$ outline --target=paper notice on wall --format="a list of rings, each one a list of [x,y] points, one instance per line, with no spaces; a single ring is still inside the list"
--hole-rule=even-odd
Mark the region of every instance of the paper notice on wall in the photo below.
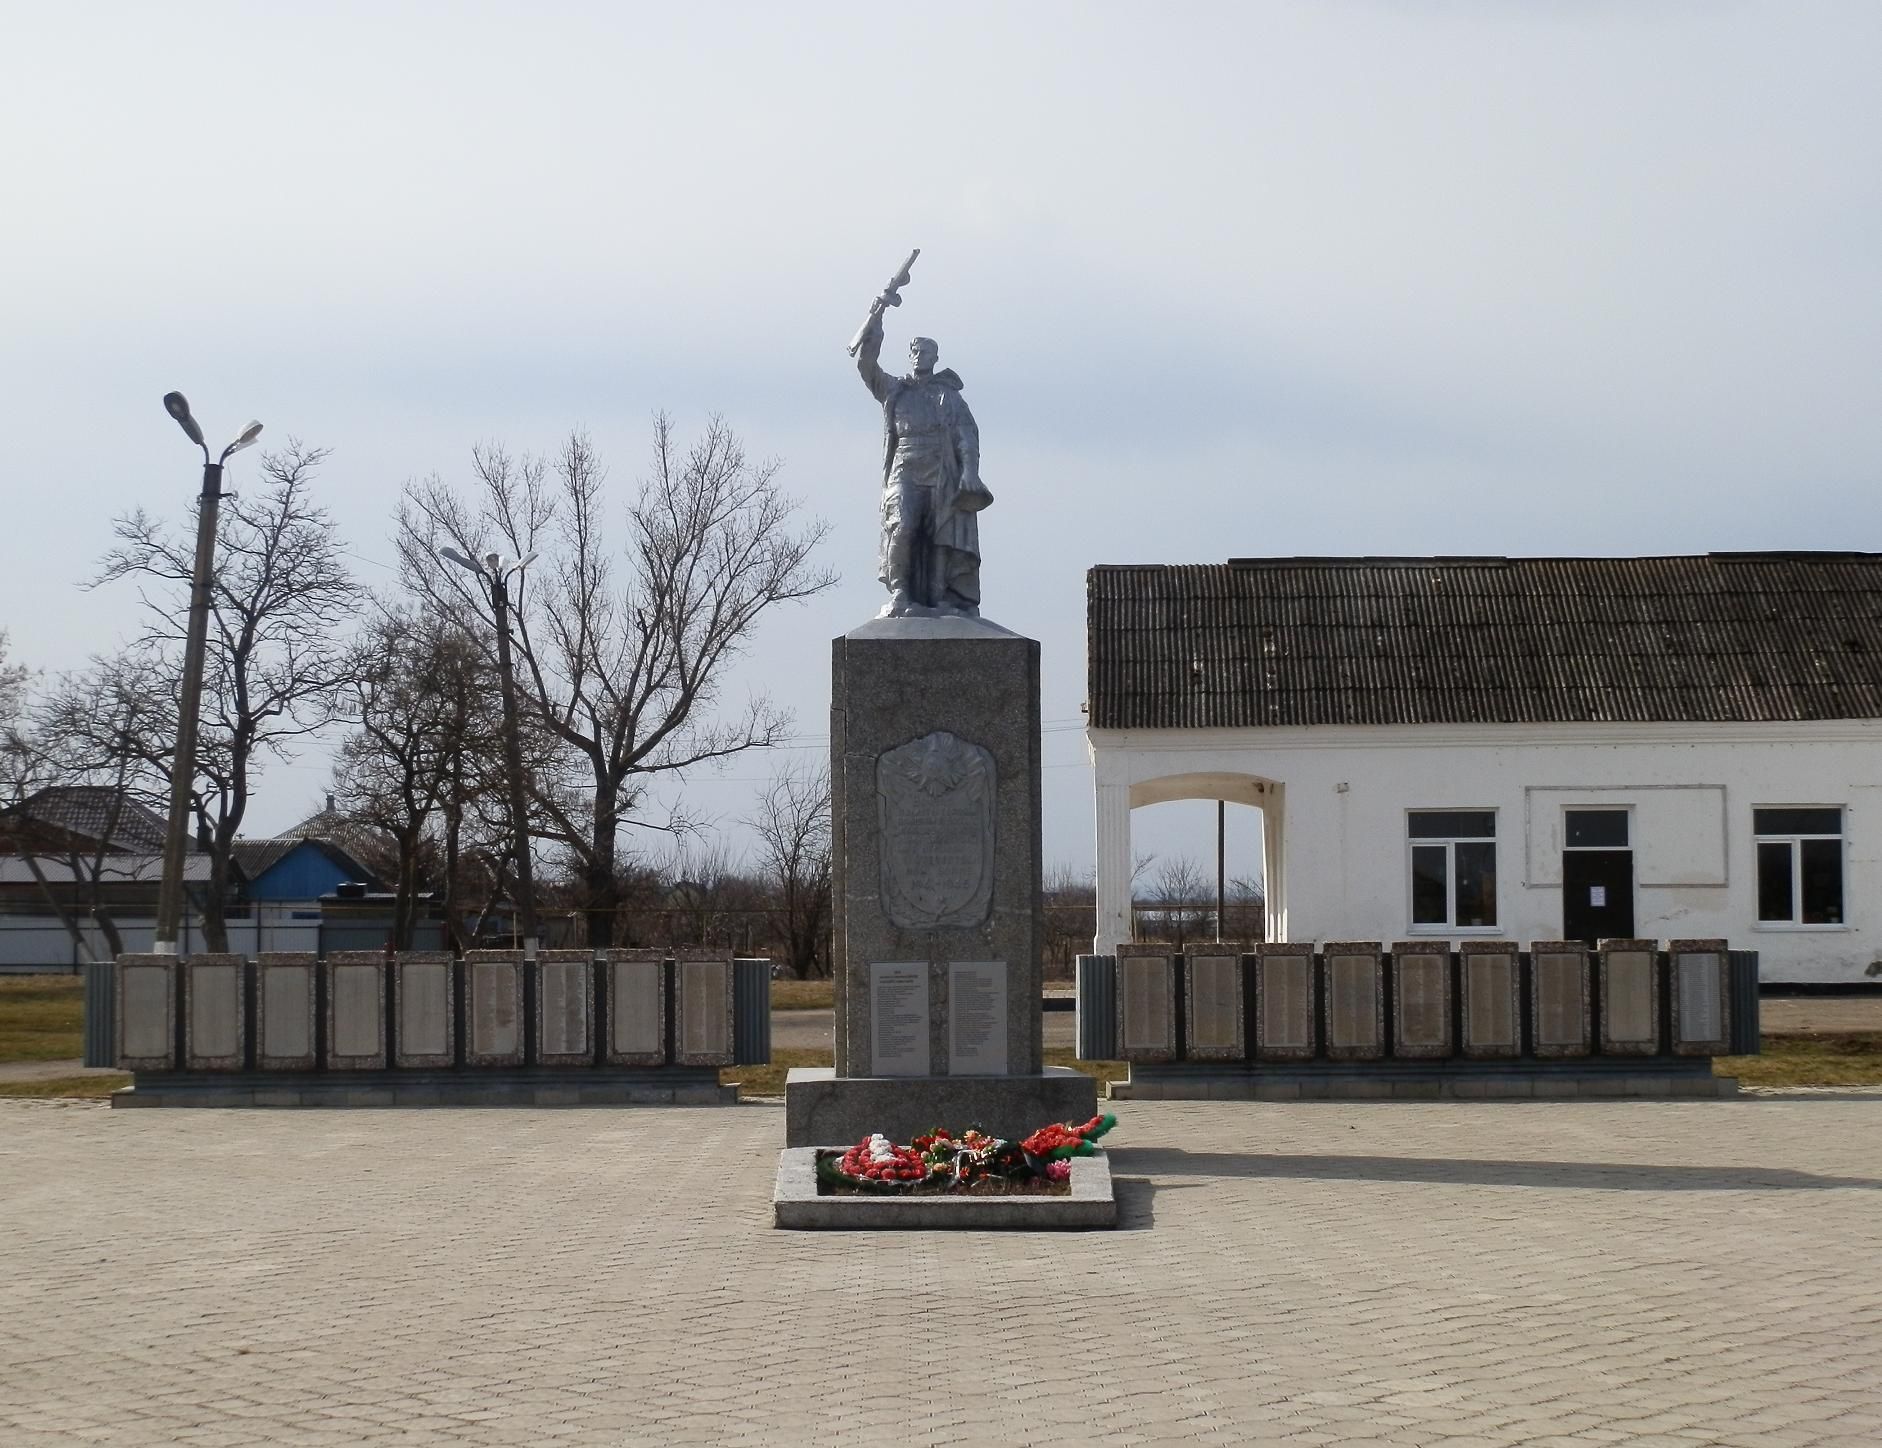
[[[1589,903],[1591,907],[1605,907],[1607,903],[1607,896],[1606,887],[1602,885],[1592,885],[1590,889],[1590,898]]]

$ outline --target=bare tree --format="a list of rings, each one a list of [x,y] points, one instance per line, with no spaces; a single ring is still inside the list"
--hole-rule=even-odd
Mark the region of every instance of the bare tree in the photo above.
[[[1045,923],[1045,963],[1047,976],[1067,979],[1072,975],[1075,958],[1081,951],[1089,949],[1095,931],[1096,911],[1095,873],[1089,869],[1081,870],[1064,863],[1056,863],[1045,872],[1043,887],[1043,911]]]
[[[407,487],[400,519],[400,550],[409,578],[433,598],[482,617],[481,647],[492,637],[488,602],[468,580],[436,566],[436,549],[446,543],[475,558],[494,550],[541,560],[519,578],[511,606],[526,713],[560,745],[566,765],[559,778],[535,786],[541,836],[565,848],[584,892],[589,945],[612,944],[623,826],[672,829],[677,822],[638,818],[648,780],[776,742],[790,726],[788,716],[760,695],[722,716],[717,709],[726,674],[768,609],[821,592],[836,580],[810,558],[828,525],[797,520],[797,505],[776,483],[777,464],[750,462],[737,436],[718,418],[690,448],[681,447],[667,418],[656,418],[651,472],[628,507],[625,554],[610,548],[604,525],[604,468],[585,435],[572,433],[550,464],[485,447],[473,453],[475,481],[468,500],[435,479]]]
[[[779,925],[788,968],[800,979],[829,974],[831,964],[830,937],[832,922],[831,789],[828,767],[790,770],[775,776],[759,798],[755,812],[744,821],[758,836],[758,862],[778,901]]]
[[[1209,882],[1198,864],[1189,856],[1175,856],[1164,860],[1156,869],[1150,886],[1149,905],[1158,916],[1157,937],[1170,940],[1179,951],[1186,939],[1202,930],[1208,915]]]
[[[337,633],[359,599],[330,516],[310,498],[311,480],[326,452],[291,441],[285,450],[261,457],[261,488],[253,498],[228,496],[218,514],[216,572],[209,589],[210,627],[204,669],[200,740],[190,793],[198,843],[211,857],[202,903],[204,940],[212,951],[228,948],[224,918],[229,896],[232,847],[247,812],[254,778],[266,759],[288,757],[295,741],[332,721],[349,664]],[[115,521],[116,546],[106,554],[92,586],[127,578],[140,579],[148,626],[123,660],[127,686],[141,679],[167,723],[160,736],[173,746],[181,657],[188,623],[194,543],[140,509]],[[175,756],[165,748],[148,759],[167,774]]]

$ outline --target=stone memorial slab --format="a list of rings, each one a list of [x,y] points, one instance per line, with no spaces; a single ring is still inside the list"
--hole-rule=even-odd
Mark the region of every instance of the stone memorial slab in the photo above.
[[[594,1058],[593,1007],[594,983],[594,952],[586,950],[549,950],[540,952],[536,963],[537,979],[536,1055],[539,1065],[569,1067],[591,1066]]]
[[[666,1023],[666,970],[663,950],[619,948],[605,951],[602,956],[606,987],[607,1040],[604,1056],[609,1064],[649,1066],[667,1063]]]
[[[1654,941],[1638,939],[1612,939],[1600,943],[1600,1046],[1604,1055],[1652,1055],[1658,1053],[1660,1028],[1659,985]]]
[[[454,957],[446,952],[407,952],[395,958],[392,969],[395,1022],[393,1064],[399,1068],[444,1069],[455,1065],[454,1031]]]
[[[676,952],[675,1063],[684,1066],[724,1066],[732,1063],[734,1022],[732,954],[684,947]]]
[[[1400,941],[1391,949],[1394,1013],[1392,1055],[1407,1059],[1437,1059],[1453,1055],[1452,1000],[1453,989],[1449,942],[1436,941]]]
[[[184,1069],[195,1071],[242,1071],[246,1064],[246,960],[242,955],[209,953],[192,956],[183,964],[185,1015]]]
[[[1466,941],[1460,948],[1462,1054],[1473,1059],[1513,1059],[1521,1054],[1520,958],[1514,945],[1500,941]]]
[[[1197,1060],[1241,1060],[1246,1058],[1245,1013],[1242,947],[1239,943],[1222,942],[1189,947],[1184,954],[1186,1057]]]
[[[1168,946],[1149,944],[1120,945],[1117,955],[1118,1046],[1122,1060],[1153,1064],[1177,1059],[1175,963]]]
[[[1678,1055],[1729,1055],[1731,1032],[1730,966],[1727,940],[1722,939],[1670,940],[1668,955],[1672,979],[1670,992],[1672,1049]]]
[[[1328,942],[1323,949],[1327,1031],[1327,1056],[1334,1059],[1374,1060],[1384,1055],[1384,1005],[1382,943],[1376,942]]]
[[[316,1009],[316,975],[319,960],[313,952],[263,952],[257,959],[256,1068],[265,1071],[313,1071],[317,1065]]]
[[[1007,966],[1001,961],[966,962],[957,960],[948,964],[948,1074],[955,1076],[1002,1076],[1007,1074]]]
[[[524,1021],[524,952],[520,950],[473,950],[464,955],[466,1007],[464,1064],[474,1068],[500,1068],[521,1066],[525,1060]]]
[[[870,962],[868,972],[870,1007],[870,1074],[877,1077],[918,1077],[930,1075],[929,968],[925,961],[905,962]]]
[[[994,805],[997,777],[993,756],[983,747],[938,730],[880,755],[876,771],[882,905],[891,923],[907,931],[977,927],[985,921],[991,903],[995,849]]]
[[[1533,1054],[1539,1058],[1581,1057],[1590,1053],[1591,1031],[1588,949],[1581,941],[1537,941],[1531,947],[1531,1003]]]
[[[327,1068],[331,1070],[382,1070],[387,1064],[385,1013],[385,957],[381,951],[343,951],[330,953],[325,961],[328,974],[327,1011]]]
[[[136,1072],[172,1071],[176,1065],[175,1023],[177,959],[174,955],[128,954],[118,956],[115,976],[116,992],[116,1058],[120,1069]]]
[[[1256,1051],[1258,1059],[1309,1060],[1316,1054],[1316,1016],[1313,947],[1311,943],[1273,942],[1256,945]]]

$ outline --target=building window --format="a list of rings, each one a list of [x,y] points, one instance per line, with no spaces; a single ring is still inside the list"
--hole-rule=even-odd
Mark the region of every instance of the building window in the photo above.
[[[1461,929],[1495,929],[1496,923],[1495,810],[1409,811],[1408,822],[1413,926]]]
[[[1842,812],[1841,807],[1774,807],[1753,809],[1758,878],[1758,920],[1765,924],[1838,925],[1845,923]]]
[[[1566,847],[1570,849],[1627,849],[1630,844],[1628,811],[1623,808],[1571,809],[1566,811]]]

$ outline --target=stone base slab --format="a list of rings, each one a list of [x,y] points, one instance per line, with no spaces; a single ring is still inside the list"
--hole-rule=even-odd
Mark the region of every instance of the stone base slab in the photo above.
[[[781,1150],[774,1192],[774,1225],[779,1228],[841,1230],[949,1229],[1078,1230],[1116,1227],[1118,1213],[1106,1154],[1072,1158],[1069,1196],[956,1197],[907,1195],[820,1195],[816,1178],[814,1146]]]
[[[786,1138],[788,1147],[850,1146],[877,1131],[901,1143],[938,1126],[953,1130],[974,1126],[997,1136],[1018,1140],[1051,1121],[1080,1123],[1097,1114],[1096,1080],[1068,1067],[1048,1067],[1042,1074],[998,1077],[957,1076],[837,1078],[833,1068],[790,1068],[786,1084]]]
[[[645,1105],[729,1105],[737,1102],[737,1086],[720,1086],[716,1070],[663,1068],[634,1071],[489,1071],[472,1074],[412,1070],[334,1074],[246,1073],[196,1077],[169,1073],[136,1075],[133,1085],[110,1095],[113,1108],[187,1107],[208,1108],[489,1107],[566,1107]]]
[[[1110,1083],[1107,1095],[1110,1100],[1200,1100],[1287,1101],[1322,1100],[1679,1099],[1726,1099],[1739,1095],[1737,1078],[1687,1071],[1647,1072],[1636,1069],[1631,1072],[1487,1072],[1372,1074],[1298,1073],[1188,1073],[1149,1076],[1135,1070],[1130,1081]]]

